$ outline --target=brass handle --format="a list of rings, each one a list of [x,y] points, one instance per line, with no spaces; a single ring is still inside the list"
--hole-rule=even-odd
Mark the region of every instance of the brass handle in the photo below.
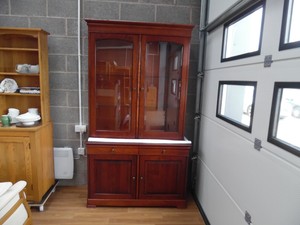
[[[113,148],[112,147],[111,152],[115,152],[115,148]]]
[[[143,180],[144,179],[142,175],[140,178],[140,180]]]
[[[142,87],[141,86],[140,91],[144,91],[144,87]]]
[[[161,152],[162,154],[166,153],[166,150],[164,148]]]
[[[133,181],[137,180],[136,179],[135,175],[133,178],[132,176]]]

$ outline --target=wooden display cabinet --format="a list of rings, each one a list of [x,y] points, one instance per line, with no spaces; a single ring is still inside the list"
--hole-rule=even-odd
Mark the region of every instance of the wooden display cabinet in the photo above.
[[[30,87],[40,91],[37,93],[21,93],[17,91],[13,93],[4,92],[0,93],[0,111],[1,115],[8,113],[8,108],[16,108],[20,110],[20,114],[26,113],[29,108],[38,108],[41,117],[41,121],[33,126],[29,127],[14,124],[9,127],[0,127],[0,166],[1,170],[0,175],[0,182],[5,181],[17,182],[19,180],[25,180],[27,185],[25,190],[29,201],[38,203],[49,189],[55,183],[54,179],[52,125],[50,115],[49,88],[48,65],[48,50],[47,39],[48,33],[40,29],[30,28],[2,28],[0,30],[0,82],[7,78],[15,80],[20,90]],[[20,73],[16,72],[15,68],[17,64],[24,64],[39,65],[39,73]]]
[[[89,138],[87,142],[88,168],[88,206],[104,205],[157,206],[171,206],[184,207],[186,203],[186,186],[189,149],[192,144],[184,138],[185,113],[188,79],[188,71],[192,25],[176,25],[153,23],[87,20],[89,37]]]

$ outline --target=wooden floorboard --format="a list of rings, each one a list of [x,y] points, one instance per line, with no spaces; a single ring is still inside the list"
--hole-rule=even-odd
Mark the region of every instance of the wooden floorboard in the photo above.
[[[58,186],[55,191],[50,197],[44,206],[44,212],[39,212],[38,208],[33,207],[31,208],[34,225],[97,225],[175,225],[205,225],[197,207],[192,198],[189,198],[188,205],[186,209],[152,207],[106,207],[86,208],[87,187],[64,187]]]

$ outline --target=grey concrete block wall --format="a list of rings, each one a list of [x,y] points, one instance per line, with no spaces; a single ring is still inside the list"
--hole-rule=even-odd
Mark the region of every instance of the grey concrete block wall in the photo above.
[[[21,0],[15,1],[11,0],[10,2],[9,0],[10,6],[10,12],[12,15],[25,16],[46,16],[47,14],[47,10],[46,6],[47,2],[44,0]]]
[[[79,158],[76,151],[80,144],[79,139],[79,134],[74,132],[74,126],[79,123],[78,86],[78,67],[77,44],[77,22],[78,0],[0,0],[0,26],[11,27],[38,27],[44,29],[50,33],[48,40],[49,56],[50,99],[51,109],[51,115],[54,127],[53,138],[55,147],[59,147],[68,146],[73,148],[75,157]],[[88,124],[88,50],[87,27],[84,19],[122,20],[135,21],[194,24],[199,24],[200,0],[81,0],[81,42],[82,46],[81,51],[82,85],[82,109],[83,123]],[[198,37],[197,26],[195,26],[192,39],[190,68],[187,109],[186,122],[186,135],[189,139],[193,139],[193,129],[195,97],[195,83],[197,75],[198,47]],[[61,181],[61,185],[77,185],[86,184],[87,179],[86,158],[82,157],[75,160],[75,170],[74,179]],[[83,138],[86,140],[88,134],[84,134]]]

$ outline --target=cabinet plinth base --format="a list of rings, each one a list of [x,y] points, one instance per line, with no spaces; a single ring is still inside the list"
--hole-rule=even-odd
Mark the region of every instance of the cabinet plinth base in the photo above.
[[[187,200],[151,200],[131,199],[126,200],[106,199],[87,199],[87,208],[91,208],[99,206],[105,206],[126,207],[152,207],[156,206],[157,207],[169,207],[186,208],[187,206]]]

